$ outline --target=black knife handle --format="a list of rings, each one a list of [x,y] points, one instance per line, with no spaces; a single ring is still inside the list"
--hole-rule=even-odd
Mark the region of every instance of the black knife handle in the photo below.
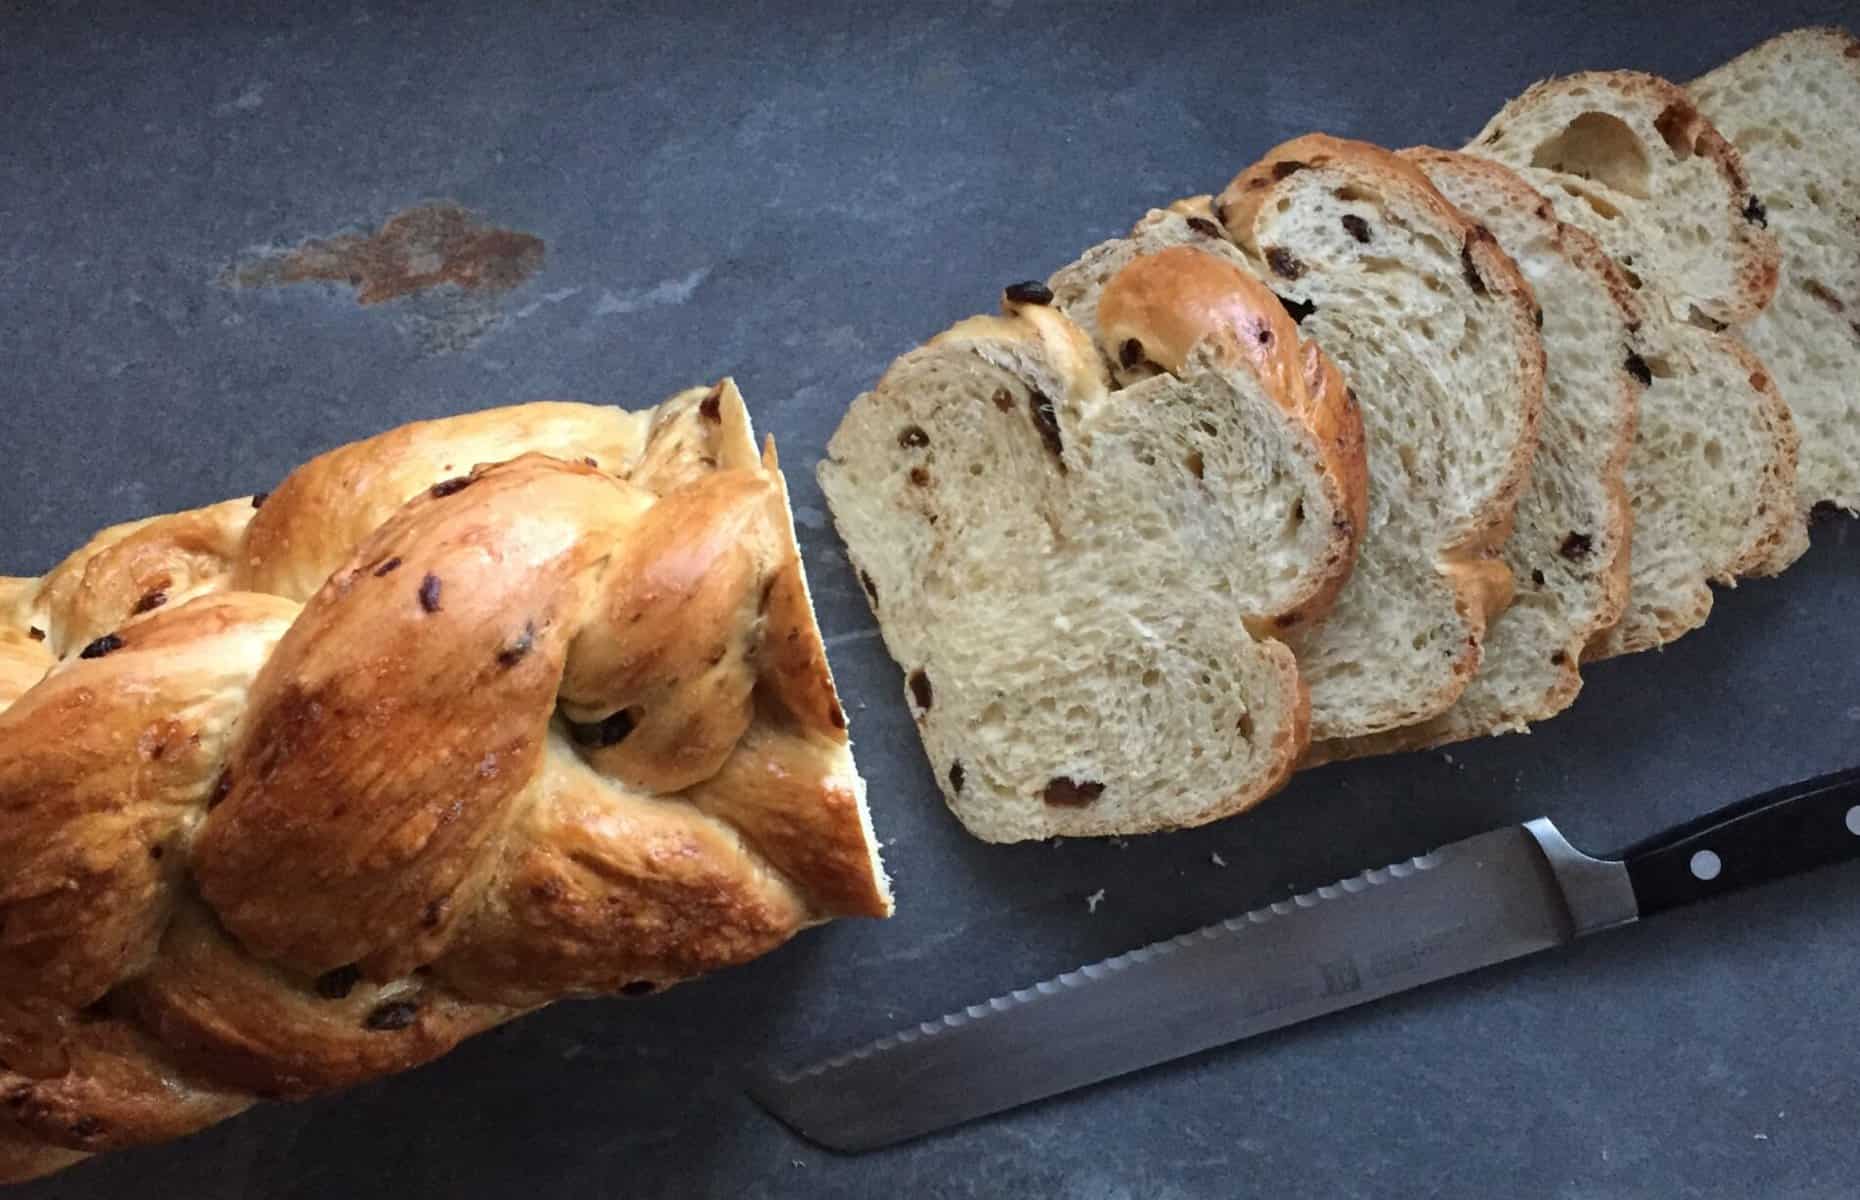
[[[1642,917],[1702,899],[1842,861],[1860,858],[1860,767],[1791,784],[1731,805],[1638,842],[1618,856],[1624,861]]]

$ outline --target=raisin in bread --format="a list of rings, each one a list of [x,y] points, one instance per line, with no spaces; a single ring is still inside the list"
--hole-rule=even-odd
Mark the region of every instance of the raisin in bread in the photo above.
[[[1620,617],[1627,595],[1631,524],[1624,474],[1642,382],[1627,365],[1632,330],[1640,322],[1640,305],[1623,274],[1593,237],[1556,219],[1547,202],[1505,166],[1445,150],[1418,148],[1403,151],[1455,207],[1490,230],[1533,288],[1544,314],[1545,397],[1531,479],[1518,500],[1514,528],[1502,551],[1517,586],[1514,601],[1488,628],[1481,668],[1451,709],[1421,724],[1339,744],[1338,754],[1356,756],[1446,743],[1482,735],[1515,731],[1556,714],[1572,703],[1581,686],[1578,664],[1588,642]]]
[[[1329,756],[1323,741],[1368,735],[1430,719],[1454,703],[1478,668],[1486,623],[1509,602],[1513,580],[1497,551],[1509,532],[1514,502],[1528,475],[1542,390],[1543,356],[1531,291],[1489,233],[1457,212],[1415,167],[1380,147],[1313,134],[1283,145],[1235,179],[1216,201],[1219,224],[1310,337],[1335,359],[1361,404],[1371,482],[1369,516],[1355,571],[1330,615],[1292,641],[1312,697],[1313,760]]]
[[[1543,80],[1503,107],[1466,149],[1507,164],[1555,199],[1562,219],[1590,231],[1633,274],[1657,278],[1677,317],[1715,328],[1747,321],[1764,309],[1775,289],[1779,250],[1756,220],[1758,212],[1738,154],[1677,85],[1653,75],[1626,71],[1597,71]]]
[[[1339,377],[1266,292],[1232,264],[1185,247],[1133,260],[1107,284],[1100,299],[1101,349],[1035,285],[1011,289],[1004,316],[970,318],[900,358],[848,411],[819,470],[820,482],[896,661],[938,781],[951,808],[970,831],[987,841],[1138,832],[1203,823],[1248,807],[1284,783],[1308,743],[1308,704],[1291,650],[1259,635],[1348,569],[1325,531],[1338,504],[1334,477],[1362,469],[1336,459],[1324,430],[1355,421]],[[1134,340],[1143,353],[1124,366],[1122,349]]]
[[[1777,379],[1802,436],[1796,486],[1803,507],[1823,502],[1860,512],[1860,344],[1860,41],[1841,29],[1801,29],[1775,37],[1687,85],[1700,109],[1738,150],[1758,200],[1748,211],[1782,246],[1780,278],[1772,304],[1739,332]]]

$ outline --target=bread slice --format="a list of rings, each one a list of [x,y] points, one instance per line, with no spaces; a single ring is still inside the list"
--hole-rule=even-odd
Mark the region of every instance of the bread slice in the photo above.
[[[1480,670],[1454,705],[1434,718],[1406,728],[1336,744],[1337,757],[1384,753],[1523,729],[1568,707],[1580,689],[1579,661],[1589,640],[1618,621],[1627,597],[1631,523],[1624,475],[1642,383],[1627,363],[1641,307],[1626,279],[1594,237],[1555,219],[1549,204],[1509,169],[1490,161],[1429,147],[1401,151],[1460,212],[1486,226],[1529,281],[1544,314],[1545,398],[1530,481],[1518,500],[1513,531],[1503,546],[1503,559],[1516,581],[1515,601],[1488,627]]]
[[[1235,531],[1269,556],[1242,602],[1255,633],[1286,639],[1328,614],[1354,566],[1358,542],[1367,520],[1367,477],[1363,429],[1357,404],[1315,343],[1305,342],[1297,360],[1281,360],[1285,369],[1296,365],[1309,380],[1335,380],[1307,391],[1275,384],[1269,390],[1280,397],[1306,396],[1307,408],[1279,433],[1315,476],[1301,476],[1300,487],[1312,486],[1316,503],[1304,504],[1301,490],[1288,510],[1266,493],[1253,516],[1257,529]],[[1154,209],[1127,236],[1097,245],[1048,280],[1054,306],[1077,324],[1093,343],[1116,355],[1106,360],[1115,378],[1126,384],[1157,372],[1156,362],[1186,360],[1192,338],[1215,320],[1203,305],[1226,302],[1235,290],[1248,304],[1259,297],[1258,285],[1204,260],[1204,255],[1246,273],[1245,259],[1210,218]],[[1100,302],[1108,283],[1144,256],[1156,257],[1123,279],[1113,322],[1100,326]],[[1255,328],[1254,343],[1271,347],[1278,331],[1297,332],[1288,315],[1278,314]],[[1145,297],[1137,312],[1148,328],[1129,328],[1133,296]],[[1235,480],[1241,500],[1260,480]],[[1158,359],[1157,334],[1171,347],[1169,359]]]
[[[1657,76],[1631,71],[1595,71],[1541,81],[1499,110],[1467,149],[1520,170],[1542,191],[1560,193],[1559,215],[1595,235],[1632,274],[1657,278],[1676,317],[1715,328],[1747,321],[1762,311],[1776,288],[1779,249],[1757,220],[1761,211],[1749,188],[1738,153],[1700,113],[1683,89]]]
[[[1621,621],[1593,641],[1586,658],[1660,647],[1704,623],[1713,604],[1709,583],[1781,571],[1807,548],[1806,530],[1794,500],[1796,434],[1789,412],[1767,370],[1732,333],[1714,330],[1719,320],[1756,313],[1774,286],[1774,242],[1741,215],[1749,200],[1736,154],[1674,85],[1651,76],[1607,71],[1537,84],[1492,120],[1465,152],[1505,162],[1550,202],[1558,219],[1589,232],[1609,251],[1641,298],[1645,318],[1635,334],[1631,367],[1646,383],[1626,474],[1634,522],[1630,593]]]
[[[1699,108],[1737,149],[1759,203],[1749,211],[1782,247],[1780,277],[1773,302],[1739,332],[1776,378],[1802,437],[1796,487],[1803,507],[1820,503],[1860,512],[1860,340],[1860,41],[1843,29],[1811,28],[1781,34],[1687,85]]]
[[[1336,370],[1299,333],[1273,297],[1228,261],[1182,246],[1133,260],[1105,285],[1099,303],[1103,354],[1037,283],[1010,288],[1004,316],[970,318],[899,359],[850,409],[819,468],[820,482],[896,661],[941,791],[965,827],[987,841],[1132,833],[1203,823],[1244,809],[1282,785],[1308,743],[1308,705],[1291,650],[1255,633],[1333,593],[1351,558],[1335,544],[1349,502],[1335,482],[1363,469],[1338,460],[1322,430],[1355,420]]]
[[[1280,146],[1235,179],[1215,202],[1220,224],[1309,335],[1337,361],[1362,407],[1370,475],[1370,514],[1356,569],[1330,615],[1291,642],[1312,695],[1313,758],[1326,758],[1325,740],[1360,737],[1429,719],[1452,706],[1478,668],[1487,620],[1510,600],[1512,576],[1496,552],[1508,534],[1515,500],[1528,475],[1542,391],[1543,355],[1532,292],[1489,234],[1455,210],[1416,168],[1383,148],[1312,134]]]

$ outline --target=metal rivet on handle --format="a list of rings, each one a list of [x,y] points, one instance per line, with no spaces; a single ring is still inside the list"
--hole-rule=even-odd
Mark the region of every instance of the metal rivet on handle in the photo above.
[[[1860,836],[1860,805],[1854,805],[1847,810],[1845,816],[1845,825],[1848,831],[1856,836]]]
[[[1689,865],[1692,874],[1701,881],[1710,881],[1718,877],[1722,868],[1721,858],[1712,850],[1700,850],[1691,857]]]

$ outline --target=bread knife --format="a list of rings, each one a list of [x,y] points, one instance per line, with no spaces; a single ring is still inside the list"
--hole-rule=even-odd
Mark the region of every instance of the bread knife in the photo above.
[[[892,1033],[858,1049],[791,1071],[758,1071],[749,1088],[756,1101],[804,1138],[835,1151],[857,1152],[883,1147],[1175,1059],[1557,946],[1695,901],[1860,856],[1860,767],[1784,786],[1666,830],[1605,859],[1581,853],[1545,818],[1481,834],[1072,971]]]

